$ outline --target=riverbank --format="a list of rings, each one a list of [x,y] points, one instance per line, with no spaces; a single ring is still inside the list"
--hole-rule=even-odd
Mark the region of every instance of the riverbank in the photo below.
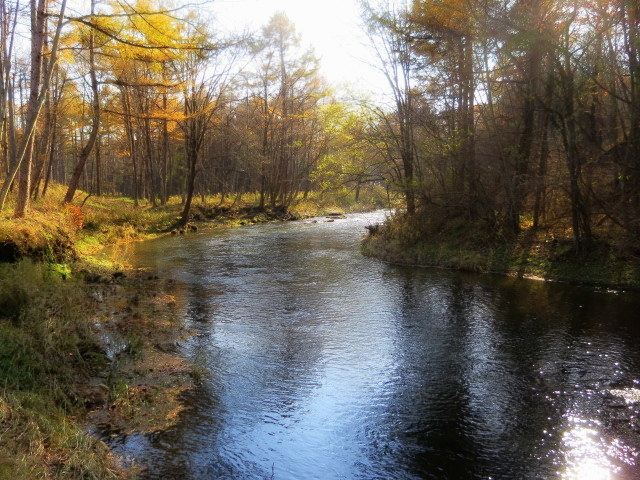
[[[276,221],[286,221],[334,213],[343,213],[367,211],[386,207],[388,201],[385,189],[377,185],[363,188],[357,202],[350,191],[342,190],[325,194],[314,192],[298,199],[286,208],[279,206],[258,207],[258,197],[254,193],[231,197],[211,196],[194,200],[190,221],[186,226],[179,224],[183,206],[179,197],[173,197],[164,205],[154,206],[144,201],[137,205],[130,198],[86,196],[79,192],[79,203],[62,207],[59,202],[64,193],[64,187],[53,185],[47,198],[36,200],[27,218],[13,220],[8,213],[0,217],[0,262],[12,262],[22,258],[31,258],[38,261],[68,263],[86,259],[105,246],[142,240],[168,234],[187,234],[201,229],[226,228]],[[11,199],[5,212],[12,212]]]
[[[202,370],[179,356],[179,346],[191,335],[180,322],[180,284],[156,277],[153,272],[137,271],[116,261],[100,259],[95,254],[105,246],[143,240],[162,235],[188,235],[204,229],[231,227],[382,207],[379,196],[363,194],[364,201],[356,202],[345,192],[341,195],[302,198],[289,209],[256,209],[250,196],[225,202],[216,197],[194,204],[192,219],[187,228],[176,228],[181,206],[178,198],[163,207],[139,206],[125,198],[89,197],[83,205],[62,207],[55,201],[38,201],[27,219],[0,218],[0,383],[3,387],[0,402],[0,479],[24,480],[36,478],[69,479],[135,479],[136,467],[124,467],[100,439],[108,435],[161,430],[172,426],[182,411],[181,395],[201,379]],[[53,200],[60,194],[55,186],[50,194]]]
[[[125,468],[94,433],[142,431],[146,432],[169,427],[176,421],[181,410],[180,394],[191,387],[198,371],[177,354],[177,346],[190,335],[180,322],[176,304],[179,286],[143,272],[129,272],[107,277],[84,270],[63,273],[55,264],[23,260],[16,263],[0,265],[0,380],[3,386],[0,404],[0,478],[22,479],[47,478],[83,479],[88,478],[110,479],[135,478],[136,467]]]
[[[479,231],[475,232],[467,226],[461,225],[456,228],[445,229],[426,235],[417,235],[413,228],[399,215],[386,224],[372,228],[362,244],[363,254],[401,265],[443,268],[469,272],[488,273],[548,281],[563,282],[619,290],[640,291],[640,257],[631,246],[623,245],[613,245],[603,237],[588,256],[576,256],[573,250],[571,240],[566,234],[566,229],[534,231],[526,228],[519,237],[509,241]]]

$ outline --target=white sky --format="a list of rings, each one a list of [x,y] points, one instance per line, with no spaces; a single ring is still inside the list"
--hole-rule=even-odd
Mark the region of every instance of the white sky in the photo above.
[[[173,0],[173,5],[183,5],[202,10],[203,15],[208,16],[213,14],[217,27],[228,32],[259,32],[275,12],[284,12],[294,25],[304,44],[312,47],[320,59],[321,73],[333,86],[344,87],[340,90],[357,94],[369,94],[375,97],[382,96],[387,89],[387,83],[381,72],[374,67],[376,60],[368,39],[361,25],[359,0]],[[68,0],[68,9],[74,13],[88,13],[90,2],[86,0]]]
[[[215,0],[210,7],[217,19],[218,23],[231,31],[239,32],[244,30],[257,31],[268,22],[271,16],[278,11],[284,12],[295,26],[304,44],[312,46],[321,63],[321,71],[324,77],[334,85],[345,84],[349,88],[357,92],[368,92],[379,95],[386,86],[385,80],[381,73],[369,64],[376,63],[371,47],[362,27],[358,0]]]

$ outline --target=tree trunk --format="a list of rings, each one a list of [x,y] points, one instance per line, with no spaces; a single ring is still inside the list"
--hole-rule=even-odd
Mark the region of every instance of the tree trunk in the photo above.
[[[535,201],[533,213],[533,228],[538,229],[540,222],[540,218],[544,216],[545,206],[546,179],[547,165],[549,154],[548,125],[549,121],[547,113],[543,122],[543,134],[541,142],[540,153],[536,183]]]
[[[52,129],[52,133],[51,146],[45,176],[44,184],[42,192],[42,198],[46,195],[51,177],[54,164],[56,148],[57,134],[57,127],[55,124]]]
[[[102,175],[101,168],[102,170],[101,161],[101,145],[100,138],[96,139],[95,154],[95,170],[96,168],[95,177],[95,182],[96,186],[95,188],[95,192],[97,196],[102,196]]]
[[[186,189],[186,197],[183,210],[181,217],[181,224],[185,225],[189,222],[190,216],[190,212],[194,193],[197,162],[197,148],[187,140],[187,150],[186,155],[189,169],[188,173]]]
[[[166,117],[162,122],[162,138],[163,142],[162,147],[161,192],[161,204],[165,206],[169,198],[168,187],[168,166],[169,146],[168,123]],[[167,108],[168,103],[166,89],[163,95],[163,109],[166,114]]]
[[[561,72],[561,76],[563,91],[563,109],[561,123],[561,132],[566,155],[567,167],[569,175],[569,197],[570,201],[574,246],[577,253],[582,255],[588,252],[592,242],[590,219],[587,206],[584,200],[580,185],[582,166],[582,159],[578,145],[575,109],[575,91],[574,76],[568,53],[565,53],[565,66]]]
[[[82,149],[77,163],[72,174],[66,194],[63,201],[64,203],[68,203],[72,202],[87,161],[90,156],[96,142],[100,126],[100,101],[98,84],[95,65],[95,56],[94,33],[91,29],[89,41],[89,61],[92,96],[92,125],[90,134],[86,144]],[[95,14],[95,0],[91,0],[91,14]]]
[[[18,218],[25,216],[29,204],[34,137],[33,131],[37,122],[38,116],[42,103],[38,104],[39,96],[45,92],[40,91],[43,69],[43,60],[46,31],[45,33],[47,0],[31,0],[31,64],[30,91],[28,107],[28,120],[33,119],[33,127],[26,140],[25,151],[20,167],[19,184],[14,216]]]

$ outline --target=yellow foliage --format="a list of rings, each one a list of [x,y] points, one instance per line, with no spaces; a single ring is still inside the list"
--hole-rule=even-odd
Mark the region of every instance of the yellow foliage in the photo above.
[[[458,36],[474,35],[474,4],[469,0],[428,0],[426,1],[415,1],[413,5],[413,10],[412,14],[414,21],[425,26],[431,30]]]

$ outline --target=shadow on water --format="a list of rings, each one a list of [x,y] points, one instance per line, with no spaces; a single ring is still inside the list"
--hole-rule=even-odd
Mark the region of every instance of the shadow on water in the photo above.
[[[640,404],[633,401],[640,377],[639,296],[497,277],[390,266],[359,255],[358,243],[365,226],[383,217],[378,214],[356,215],[329,224],[300,222],[283,225],[268,225],[141,243],[132,254],[132,260],[180,279],[188,287],[181,301],[186,322],[198,333],[183,351],[207,372],[203,384],[184,399],[189,409],[175,429],[154,435],[113,439],[114,449],[148,467],[142,478],[154,479],[265,478],[285,479],[376,478],[392,479],[433,478],[639,478]]]

